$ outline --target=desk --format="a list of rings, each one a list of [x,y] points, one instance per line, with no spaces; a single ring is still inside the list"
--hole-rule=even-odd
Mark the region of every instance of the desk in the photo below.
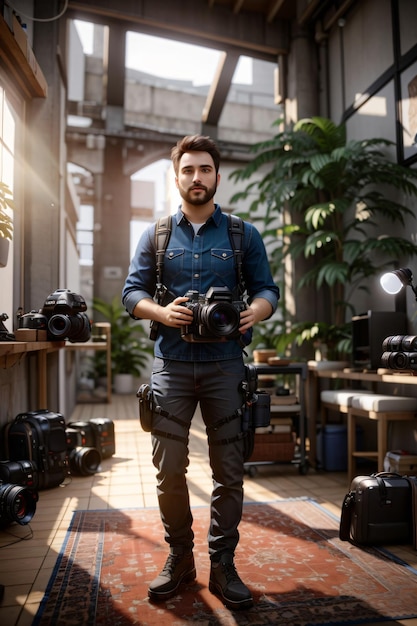
[[[308,368],[306,363],[294,363],[283,365],[254,364],[256,368],[258,375],[276,375],[280,374],[285,375],[293,374],[299,377],[300,381],[299,390],[300,418],[299,432],[300,438],[300,460],[299,465],[300,473],[305,474],[308,468],[308,461],[306,457],[306,386],[308,378]]]
[[[371,383],[374,392],[377,383],[383,383],[401,385],[417,385],[417,376],[407,372],[401,373],[392,370],[380,369],[375,372],[360,372],[351,370],[347,368],[339,370],[334,370],[318,369],[310,364],[308,367],[308,392],[307,407],[308,421],[310,426],[308,432],[310,443],[310,458],[313,463],[317,462],[316,449],[316,427],[319,413],[320,397],[320,379],[324,379],[342,381],[359,381],[363,383]],[[417,395],[417,386],[416,389],[409,395]]]
[[[2,342],[0,344],[0,367],[3,369],[8,369],[17,363],[27,355],[35,354],[37,359],[37,397],[39,407],[47,407],[48,403],[47,384],[47,355],[65,346],[65,342],[61,341],[22,342],[18,341],[12,342]]]

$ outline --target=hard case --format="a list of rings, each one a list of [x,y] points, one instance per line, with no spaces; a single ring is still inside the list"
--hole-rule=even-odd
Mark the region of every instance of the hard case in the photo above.
[[[358,476],[354,478],[351,484],[349,493],[345,496],[342,508],[339,537],[343,540],[347,540],[362,545],[413,543],[413,521],[412,490],[410,479],[397,474],[382,472],[368,476]]]
[[[18,414],[13,422],[6,424],[4,431],[4,454],[5,460],[16,461],[30,460],[35,464],[37,472],[37,488],[41,490],[57,486],[62,483],[68,474],[67,457],[67,449],[64,418],[61,414],[44,409]]]

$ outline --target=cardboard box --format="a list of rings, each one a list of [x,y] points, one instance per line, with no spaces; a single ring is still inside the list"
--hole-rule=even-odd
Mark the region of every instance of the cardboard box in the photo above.
[[[47,82],[43,73],[38,63],[31,47],[27,35],[14,15],[12,18],[12,24],[13,34],[16,42],[22,51],[32,72],[45,96],[47,95]]]
[[[384,461],[384,471],[397,473],[403,475],[417,475],[417,455],[414,455],[406,451],[401,450],[387,451]]]
[[[30,48],[26,32],[24,31],[19,22],[13,14],[12,21],[12,28],[14,37],[17,43],[21,49],[27,59],[28,54],[28,50]]]
[[[16,341],[32,342],[37,341],[47,341],[47,330],[29,329],[17,329],[14,334],[15,334]]]

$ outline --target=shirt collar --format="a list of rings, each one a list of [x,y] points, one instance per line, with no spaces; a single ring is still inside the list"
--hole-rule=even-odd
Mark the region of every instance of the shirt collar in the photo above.
[[[212,220],[217,227],[219,227],[221,223],[222,215],[222,213],[221,208],[219,204],[215,204],[215,209],[213,213],[207,221],[208,221]],[[175,216],[176,221],[178,226],[181,222],[187,219],[182,211],[180,206]]]

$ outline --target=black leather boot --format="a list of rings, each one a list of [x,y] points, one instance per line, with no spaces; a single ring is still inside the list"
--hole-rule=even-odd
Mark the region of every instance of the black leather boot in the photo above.
[[[253,599],[250,591],[242,581],[237,573],[233,560],[233,555],[229,554],[223,554],[221,558],[220,562],[212,562],[210,574],[209,589],[212,593],[220,597],[228,609],[237,610],[248,609],[253,606]]]
[[[148,597],[155,602],[167,600],[175,596],[181,583],[192,582],[196,577],[196,572],[193,554],[192,552],[180,553],[175,553],[175,549],[171,551],[161,572],[150,584],[148,590]]]

